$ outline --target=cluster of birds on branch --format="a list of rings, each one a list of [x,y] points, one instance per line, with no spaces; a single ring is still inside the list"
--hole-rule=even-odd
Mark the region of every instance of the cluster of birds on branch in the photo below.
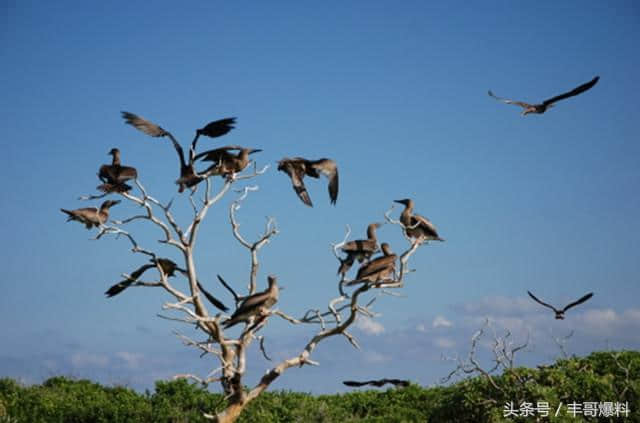
[[[200,137],[217,138],[234,130],[236,118],[232,117],[213,121],[198,129],[189,147],[189,155],[185,157],[184,149],[171,133],[160,126],[132,113],[123,111],[122,116],[126,123],[152,137],[170,139],[178,156],[180,169],[178,178],[175,182],[180,193],[189,188],[194,193],[198,184],[211,176],[220,176],[232,180],[250,164],[250,156],[263,150],[235,145],[229,145],[197,153],[196,148]],[[346,242],[339,248],[346,256],[340,260],[338,271],[342,281],[356,260],[361,264],[354,279],[346,284],[367,283],[372,285],[393,280],[396,274],[397,255],[393,253],[388,243],[384,242],[378,245],[376,230],[381,227],[382,223],[370,223],[367,228],[367,238]],[[339,189],[338,167],[334,160],[326,158],[311,160],[300,157],[285,158],[278,161],[278,169],[289,176],[293,189],[301,201],[311,208],[313,204],[304,183],[305,176],[318,179],[322,175],[328,178],[328,188],[331,205],[336,203]],[[254,322],[251,327],[256,327],[268,314],[269,309],[277,303],[280,289],[275,275],[268,275],[268,288],[241,299],[219,275],[220,282],[231,291],[238,306],[233,314],[222,324],[225,329],[240,323]],[[128,193],[133,187],[127,183],[138,178],[137,168],[122,165],[120,149],[113,148],[107,153],[113,157],[111,163],[100,166],[98,176],[102,184],[96,188],[106,195],[112,193]],[[400,217],[406,236],[415,242],[444,241],[439,235],[436,228],[429,219],[413,212],[414,202],[409,198],[394,201],[405,206]],[[135,270],[123,280],[110,287],[104,294],[108,297],[113,297],[133,285],[145,285],[139,279],[149,269],[156,268],[163,277],[172,277],[178,272],[188,277],[187,271],[168,258],[152,258],[150,262]],[[105,200],[100,207],[79,208],[74,210],[61,209],[68,217],[67,221],[76,221],[85,225],[87,229],[104,226],[109,218],[109,210],[120,200]],[[531,104],[499,97],[488,91],[489,95],[497,100],[522,107],[522,116],[532,113],[543,114],[558,101],[581,94],[594,86],[600,80],[597,76],[591,80],[569,91],[546,100],[539,104]],[[563,319],[567,310],[588,300],[594,293],[590,293],[560,309],[542,301],[528,291],[529,296],[538,303],[553,310],[557,319]],[[379,386],[389,383],[399,386],[406,386],[409,382],[393,379],[384,379],[377,381],[356,382],[344,381],[346,386],[362,386],[368,384]],[[215,307],[224,312],[229,309],[197,281],[198,288]],[[196,162],[208,163],[207,167],[196,170]],[[381,255],[372,257],[379,250]]]
[[[196,153],[197,143],[201,136],[215,138],[225,135],[234,128],[236,118],[232,117],[213,121],[198,129],[189,147],[189,154],[186,158],[183,148],[172,134],[158,125],[132,113],[123,111],[122,116],[126,123],[152,137],[159,138],[165,137],[170,139],[178,156],[180,168],[179,178],[175,181],[179,192],[190,189],[194,192],[199,183],[213,176],[220,176],[232,180],[236,174],[246,169],[250,162],[250,155],[263,150],[235,145],[230,145]],[[304,176],[315,178],[325,175],[329,179],[328,187],[331,204],[335,204],[338,196],[339,182],[338,169],[335,161],[325,158],[317,160],[310,160],[300,157],[290,158],[286,157],[278,161],[278,170],[282,171],[290,177],[294,191],[305,205],[312,206],[312,202],[304,183]],[[252,317],[263,316],[278,301],[279,291],[276,276],[269,275],[267,289],[242,298],[238,296],[223,279],[219,277],[224,286],[231,291],[238,305],[237,310],[222,324],[226,329],[242,322],[248,323]],[[112,148],[108,154],[112,156],[111,164],[103,164],[98,171],[98,177],[102,183],[96,188],[105,195],[113,193],[128,193],[133,187],[127,183],[138,178],[137,168],[122,165],[120,149]],[[135,270],[123,280],[110,287],[104,294],[108,297],[116,296],[132,285],[150,285],[139,280],[148,269],[156,268],[163,277],[173,277],[178,272],[188,277],[187,271],[177,266],[175,262],[165,258],[155,258]],[[76,221],[85,225],[87,229],[97,228],[106,224],[109,218],[109,209],[121,200],[105,200],[99,208],[93,207],[80,208],[75,210],[61,209],[68,217],[67,221]],[[198,288],[215,307],[224,312],[229,308],[216,298],[197,281]],[[210,163],[200,171],[196,169],[196,162]]]

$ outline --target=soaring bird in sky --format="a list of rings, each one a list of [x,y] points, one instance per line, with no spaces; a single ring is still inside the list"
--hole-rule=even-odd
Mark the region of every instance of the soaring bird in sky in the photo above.
[[[278,162],[278,170],[286,173],[291,179],[292,185],[294,190],[303,203],[311,207],[313,206],[308,192],[304,184],[303,180],[306,175],[315,178],[319,178],[322,173],[329,179],[328,189],[332,205],[337,202],[339,184],[338,169],[335,161],[325,158],[317,160],[308,160],[300,157],[290,158],[285,157]]]
[[[410,385],[410,382],[406,380],[394,379],[388,379],[384,378],[386,379],[363,381],[362,382],[356,381],[343,381],[343,384],[350,387],[359,387],[367,385],[371,385],[377,387],[381,387],[387,384],[391,384],[397,387],[406,387]]]
[[[507,104],[511,104],[519,106],[523,108],[521,115],[524,116],[530,113],[541,114],[545,113],[549,108],[553,107],[555,102],[578,95],[592,88],[599,80],[599,76],[595,76],[592,80],[577,87],[572,90],[546,100],[539,104],[531,104],[520,101],[511,100],[494,95],[491,90],[488,91],[488,95]]]
[[[562,309],[560,310],[551,305],[544,302],[540,300],[533,294],[529,291],[527,291],[529,295],[533,300],[542,305],[551,309],[555,312],[555,319],[564,319],[564,315],[567,310],[588,300],[593,296],[593,292],[588,293],[579,299],[567,305]]]

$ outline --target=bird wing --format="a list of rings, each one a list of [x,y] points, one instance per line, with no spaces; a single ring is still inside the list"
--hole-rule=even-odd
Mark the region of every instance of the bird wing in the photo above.
[[[238,150],[242,147],[236,146],[226,146],[206,151],[195,155],[194,160],[198,160],[216,162],[232,157],[229,151],[234,150]]]
[[[224,135],[234,129],[235,121],[235,116],[230,118],[226,118],[210,122],[206,126],[196,131],[201,135],[214,138]]]
[[[358,271],[356,279],[363,279],[385,270],[389,270],[395,266],[396,257],[395,253],[391,255],[378,257],[360,268]]]
[[[553,103],[582,93],[583,92],[588,90],[594,86],[599,80],[599,75],[592,79],[592,80],[577,87],[572,90],[562,94],[556,96],[544,101],[543,105],[547,106]]]
[[[204,127],[200,129],[196,130],[196,134],[191,144],[190,153],[190,163],[193,163],[195,160],[195,153],[196,145],[200,135],[204,135],[210,137],[217,137],[223,135],[227,133],[234,128],[235,121],[235,117],[217,120],[210,122]]]
[[[131,179],[136,179],[137,177],[137,171],[138,170],[133,167],[127,166],[120,166],[117,172],[116,178],[116,182],[121,183],[127,181]]]
[[[556,312],[558,311],[555,307],[540,300],[529,291],[527,291],[529,295],[532,299],[540,304],[553,310]]]
[[[571,303],[564,307],[563,312],[565,312],[570,308],[580,304],[586,301],[592,297],[593,296],[593,292],[590,292],[579,299]]]
[[[208,300],[213,305],[220,310],[224,312],[228,311],[228,307],[225,306],[221,301],[216,298],[203,287],[199,281],[197,281],[197,285],[199,289]]]
[[[437,230],[434,224],[427,218],[421,215],[415,214],[413,215],[412,216],[412,223],[411,227],[417,224],[421,227],[423,227],[431,231],[437,236]]]
[[[347,252],[369,252],[374,253],[378,248],[376,241],[367,239],[368,240],[356,240],[350,241],[344,244],[341,248],[342,251]]]
[[[496,96],[490,89],[487,94],[499,101],[503,102],[507,104],[511,104],[519,106],[525,108],[531,107],[532,105],[528,103],[508,99]]]
[[[129,124],[133,126],[137,129],[153,137],[163,137],[169,134],[168,132],[161,127],[141,117],[129,112],[123,111],[121,113],[127,124]]]
[[[365,385],[369,383],[367,382],[349,381],[343,381],[342,383],[347,386],[352,387],[360,387]]]
[[[160,126],[132,113],[128,112],[122,111],[122,116],[125,120],[127,124],[129,124],[148,135],[155,137],[161,137],[168,136],[171,140],[178,155],[180,160],[181,170],[187,167],[187,165],[185,161],[183,149],[171,133],[165,130]]]
[[[140,276],[147,270],[155,266],[155,264],[145,264],[134,271],[130,275],[131,277],[124,280],[110,287],[104,294],[108,297],[112,297],[119,294],[130,286],[137,281]]]
[[[250,296],[245,299],[235,311],[231,318],[237,317],[238,315],[248,313],[258,308],[263,305],[269,296],[269,292],[262,292]]]
[[[310,196],[305,186],[303,181],[304,175],[304,171],[301,167],[288,163],[285,168],[286,173],[290,176],[293,188],[296,193],[303,203],[313,208],[313,205]]]
[[[233,296],[236,303],[239,301],[239,298],[237,294],[225,280],[218,274],[217,277],[220,282]]]
[[[316,173],[322,173],[329,179],[329,183],[328,187],[329,193],[331,200],[331,204],[335,204],[337,200],[339,185],[339,178],[338,169],[336,164],[334,160],[328,159],[322,159],[312,162],[310,162],[310,166],[316,170]]]

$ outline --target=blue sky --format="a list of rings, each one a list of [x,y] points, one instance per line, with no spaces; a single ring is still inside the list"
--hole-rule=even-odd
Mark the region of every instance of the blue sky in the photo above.
[[[76,223],[67,223],[59,209],[90,206],[76,197],[95,192],[97,168],[111,159],[106,154],[113,146],[121,149],[124,163],[138,167],[141,182],[151,194],[165,202],[175,197],[177,219],[187,223],[191,207],[172,182],[179,176],[175,152],[166,140],[147,137],[121,122],[120,110],[135,112],[163,126],[186,144],[197,128],[214,119],[237,115],[237,128],[224,138],[201,140],[202,148],[236,143],[265,150],[253,157],[272,168],[251,183],[260,185],[237,212],[247,239],[261,234],[265,216],[275,216],[281,233],[261,252],[261,284],[274,272],[285,287],[278,307],[294,316],[324,305],[336,294],[336,262],[329,245],[342,239],[346,223],[352,227],[352,237],[363,237],[367,223],[381,220],[395,198],[413,197],[417,212],[431,218],[447,242],[423,247],[414,256],[401,298],[382,296],[373,307],[381,316],[359,322],[360,353],[340,338],[318,346],[319,368],[290,369],[273,387],[316,392],[340,392],[342,379],[364,377],[407,377],[423,384],[435,383],[452,368],[439,357],[468,351],[470,337],[488,316],[497,327],[533,333],[536,347],[524,354],[522,364],[539,364],[560,354],[550,338],[574,331],[569,352],[640,347],[640,248],[640,180],[637,107],[640,27],[640,8],[635,2],[485,2],[471,5],[466,2],[324,2],[321,6],[288,1],[247,5],[224,3],[129,2],[44,4],[26,1],[4,3],[0,28],[2,154],[0,171],[6,183],[2,203],[2,276],[0,374],[33,383],[58,373],[147,389],[156,379],[186,372],[205,374],[217,365],[182,346],[170,332],[177,326],[155,317],[167,297],[158,290],[135,288],[113,299],[104,299],[103,291],[146,259],[130,253],[125,239],[88,240],[92,234]],[[230,304],[214,278],[218,272],[238,286],[246,284],[249,256],[232,238],[227,216],[232,192],[211,211],[201,233],[197,258],[202,280]],[[315,208],[306,208],[296,197],[285,175],[275,169],[278,158],[294,156],[334,158],[340,169],[340,194],[336,207],[330,206],[324,179],[307,183]],[[498,103],[487,96],[488,88],[501,96],[537,103],[597,76],[602,79],[591,91],[560,103],[546,115],[519,117],[519,108]],[[300,350],[314,329],[295,327],[274,319],[264,331],[272,356],[283,359]],[[559,323],[525,296],[527,289],[558,305],[594,290],[596,296]],[[175,253],[154,243],[160,234],[142,224],[130,227],[145,245],[175,258]],[[378,234],[398,252],[407,246],[397,227],[384,226]],[[247,382],[255,381],[271,365],[256,353]],[[136,213],[135,206],[120,204],[112,209],[115,219]]]

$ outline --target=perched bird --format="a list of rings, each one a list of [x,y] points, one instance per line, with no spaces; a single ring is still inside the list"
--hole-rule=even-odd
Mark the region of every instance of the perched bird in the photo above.
[[[341,264],[338,270],[338,274],[344,275],[351,267],[356,259],[361,263],[366,259],[368,259],[379,249],[377,241],[376,229],[383,225],[380,223],[370,223],[367,228],[367,240],[355,240],[345,243],[340,249],[347,254],[347,258],[341,260]]]
[[[183,192],[185,188],[193,188],[207,177],[197,173],[194,167],[196,143],[201,135],[214,138],[224,135],[234,128],[235,118],[226,118],[211,122],[204,127],[196,130],[196,134],[191,144],[188,162],[185,158],[183,149],[171,133],[165,130],[161,127],[135,114],[123,111],[122,116],[128,124],[153,137],[169,137],[173,144],[179,158],[180,164],[180,177],[175,181],[179,186],[179,192]]]
[[[178,271],[186,276],[187,274],[186,270],[179,268],[176,263],[169,259],[163,258],[159,258],[155,260],[150,258],[150,263],[143,265],[130,274],[130,277],[110,287],[104,294],[108,297],[112,297],[119,294],[133,284],[137,282],[140,277],[149,269],[155,268],[159,265],[162,271],[167,277],[171,277],[175,276],[175,272]],[[197,280],[197,285],[199,289],[208,300],[217,308],[223,311],[228,311],[228,308],[220,301],[212,295]]]
[[[555,102],[583,93],[593,87],[599,81],[599,76],[597,76],[590,81],[577,87],[572,90],[546,100],[539,104],[531,104],[519,101],[516,101],[499,97],[493,94],[491,90],[488,91],[488,95],[507,104],[511,104],[519,106],[523,108],[521,115],[524,116],[530,113],[541,114],[545,113],[549,108],[553,107]]]
[[[100,167],[98,175],[103,184],[98,187],[98,189],[104,192],[128,192],[132,187],[124,183],[127,181],[133,179],[137,179],[137,171],[135,168],[128,166],[122,166],[120,159],[120,150],[117,148],[112,148],[108,154],[113,156],[111,165],[105,164]]]
[[[196,155],[194,160],[198,160],[214,162],[209,168],[201,173],[208,175],[216,175],[229,176],[240,172],[246,168],[250,162],[249,155],[257,152],[261,152],[261,149],[256,149],[246,148],[239,146],[227,146],[203,152]],[[237,155],[230,152],[234,150],[238,150]]]
[[[410,381],[406,380],[394,379],[384,379],[365,381],[360,382],[356,381],[343,381],[343,384],[350,387],[359,387],[367,385],[373,385],[371,386],[381,387],[387,384],[391,384],[397,387],[402,387],[402,388],[410,386]]]
[[[359,268],[355,279],[346,284],[349,285],[365,281],[372,282],[380,282],[392,277],[395,271],[395,267],[397,256],[392,252],[388,243],[381,243],[381,249],[383,254],[363,265]]]
[[[109,208],[121,202],[119,200],[108,200],[103,202],[99,209],[94,207],[71,210],[62,209],[60,210],[68,215],[67,221],[76,221],[85,224],[86,228],[90,229],[93,227],[99,227],[107,222],[109,215]]]
[[[241,322],[248,322],[251,317],[264,313],[278,301],[279,293],[279,289],[275,276],[271,275],[268,278],[268,288],[264,291],[251,295],[244,299],[230,318],[223,324],[224,328],[229,328]]]
[[[337,163],[330,159],[309,160],[298,157],[293,158],[284,158],[278,162],[278,170],[286,173],[291,179],[293,188],[303,203],[311,207],[313,206],[309,195],[303,181],[304,176],[309,176],[315,178],[319,178],[320,174],[324,174],[329,180],[328,188],[331,201],[331,204],[335,204],[337,200],[339,183]]]
[[[400,216],[400,222],[404,225],[406,233],[409,237],[426,241],[436,240],[439,241],[445,241],[438,234],[436,228],[429,219],[417,214],[413,214],[413,210],[414,204],[412,199],[404,199],[402,200],[395,200],[395,202],[405,205],[405,208]]]
[[[588,293],[579,299],[567,305],[561,310],[556,309],[555,307],[540,300],[536,297],[529,291],[527,291],[529,295],[533,300],[542,305],[551,309],[555,312],[555,319],[564,319],[564,315],[567,310],[588,300],[593,296],[593,292]]]

